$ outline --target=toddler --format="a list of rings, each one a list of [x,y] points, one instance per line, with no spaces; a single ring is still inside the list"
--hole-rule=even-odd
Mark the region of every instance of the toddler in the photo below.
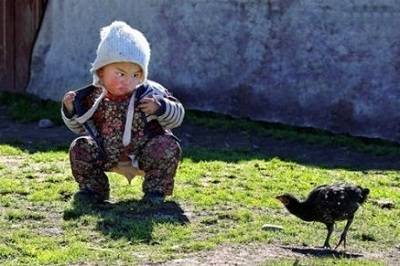
[[[97,49],[95,60],[90,71],[93,76],[93,81],[91,85],[76,91],[69,91],[64,95],[61,113],[66,126],[75,133],[83,135],[73,141],[70,147],[69,154],[71,167],[74,178],[79,185],[80,192],[98,201],[108,200],[110,195],[109,179],[104,172],[111,171],[125,175],[129,182],[137,174],[145,176],[142,187],[145,201],[158,204],[164,201],[165,197],[172,194],[174,185],[174,178],[181,156],[181,148],[177,139],[170,130],[181,125],[184,117],[184,109],[181,103],[168,92],[162,85],[148,79],[148,68],[150,57],[150,45],[142,33],[132,28],[124,22],[116,21],[100,31],[101,39]]]

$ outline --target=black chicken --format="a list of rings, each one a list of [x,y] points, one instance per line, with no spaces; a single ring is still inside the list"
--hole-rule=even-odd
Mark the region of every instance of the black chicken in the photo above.
[[[288,211],[301,219],[305,221],[315,221],[323,223],[326,225],[328,233],[323,248],[330,248],[329,240],[334,228],[335,221],[344,220],[348,220],[344,229],[341,235],[340,240],[336,246],[335,249],[343,242],[344,249],[346,246],[346,238],[347,232],[353,220],[355,213],[361,204],[366,201],[368,193],[370,192],[368,188],[364,188],[350,184],[335,184],[331,185],[321,185],[312,190],[305,201],[301,202],[290,194],[286,193],[276,197],[280,201],[284,204]]]

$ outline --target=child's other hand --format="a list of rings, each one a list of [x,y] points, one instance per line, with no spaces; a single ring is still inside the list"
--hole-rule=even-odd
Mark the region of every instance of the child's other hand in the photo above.
[[[66,93],[63,98],[63,103],[66,109],[67,109],[69,113],[72,113],[73,111],[73,103],[75,99],[76,93],[74,91],[70,91]]]
[[[161,105],[159,101],[155,98],[151,97],[144,97],[144,98],[140,100],[140,104],[138,106],[140,110],[147,114],[153,114],[157,112]]]

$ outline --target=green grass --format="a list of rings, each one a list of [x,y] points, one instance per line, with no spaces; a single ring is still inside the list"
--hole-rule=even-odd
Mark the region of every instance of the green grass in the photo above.
[[[357,213],[348,236],[348,253],[386,254],[399,246],[400,226],[398,219],[400,215],[400,171],[391,169],[362,169],[341,167],[340,163],[334,167],[305,164],[285,158],[266,157],[251,150],[218,150],[185,148],[182,162],[176,176],[174,194],[161,209],[140,203],[142,178],[134,179],[130,186],[123,177],[116,174],[109,174],[113,204],[97,205],[74,200],[74,194],[77,188],[70,171],[66,146],[27,145],[16,142],[0,145],[0,265],[67,265],[71,264],[130,265],[161,262],[231,245],[263,245],[301,247],[313,247],[321,245],[327,233],[323,224],[304,222],[291,215],[275,200],[275,196],[284,192],[291,192],[303,198],[315,185],[340,181],[352,182],[371,189],[370,199]],[[215,127],[227,129],[238,128],[246,133],[270,136],[278,139],[300,141],[317,145],[337,145],[364,152],[376,154],[400,154],[399,146],[389,142],[337,135],[314,129],[294,128],[281,125],[248,121],[215,114],[189,111],[187,117],[190,122],[207,127]],[[29,122],[45,117],[59,123],[59,103],[0,93],[0,105],[6,105],[12,117],[18,121]],[[357,258],[310,255],[297,261],[293,258],[266,260],[265,265],[373,265],[386,265],[382,259],[363,257]],[[391,200],[396,206],[392,209],[383,209],[373,203],[379,200]],[[284,227],[282,231],[262,231],[263,224],[275,224]],[[335,244],[344,226],[343,222],[338,224],[331,241]]]
[[[257,243],[262,244],[299,246],[321,246],[326,233],[324,225],[304,222],[287,213],[274,197],[280,193],[290,191],[301,197],[317,184],[344,181],[356,183],[371,188],[371,198],[358,212],[349,233],[348,242],[348,253],[384,253],[399,244],[400,226],[398,222],[400,201],[399,194],[400,181],[398,171],[380,170],[359,171],[336,168],[327,169],[284,161],[278,158],[263,159],[261,155],[248,152],[234,152],[199,149],[186,149],[182,163],[177,174],[174,195],[168,199],[165,209],[141,205],[141,179],[134,179],[130,187],[124,178],[115,174],[110,174],[113,204],[99,206],[72,200],[77,187],[71,175],[68,163],[67,150],[28,151],[7,145],[0,145],[0,212],[0,264],[10,265],[19,264],[39,265],[70,264],[139,264],[145,262],[160,262],[183,257],[195,252],[217,248],[222,245]],[[300,265],[324,265],[332,263],[339,265],[374,265],[385,264],[380,259],[311,257],[299,260]],[[371,203],[381,198],[393,201],[396,207],[390,210],[381,208]],[[280,224],[285,230],[275,232],[262,230],[262,224]],[[292,265],[295,259],[266,261],[266,265]],[[336,242],[345,223],[339,223],[331,242]]]

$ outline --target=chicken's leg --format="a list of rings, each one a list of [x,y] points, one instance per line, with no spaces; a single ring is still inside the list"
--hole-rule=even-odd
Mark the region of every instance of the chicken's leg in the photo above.
[[[346,242],[347,232],[353,220],[353,217],[350,217],[347,222],[345,227],[341,235],[339,243],[336,245],[335,249],[337,249],[339,245],[343,242],[343,247],[346,248]]]
[[[323,248],[329,248],[329,249],[331,248],[329,242],[330,238],[334,228],[334,223],[328,223],[330,224],[326,224],[326,225],[328,232]]]

